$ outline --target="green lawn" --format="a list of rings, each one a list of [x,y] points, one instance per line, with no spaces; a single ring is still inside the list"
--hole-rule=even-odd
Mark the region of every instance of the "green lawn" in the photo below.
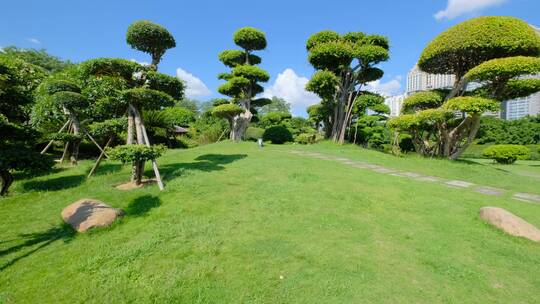
[[[497,166],[485,161],[459,161],[431,160],[412,156],[400,158],[351,146],[337,147],[327,143],[311,146],[269,146],[259,150],[254,143],[234,143],[227,142],[186,150],[172,150],[158,161],[167,186],[161,193],[156,186],[125,192],[111,187],[129,178],[129,168],[107,162],[95,178],[84,180],[92,162],[82,162],[77,168],[65,169],[50,175],[16,182],[9,197],[0,199],[0,303],[169,303],[370,303],[535,303],[540,293],[540,244],[506,235],[481,221],[477,214],[481,206],[501,206],[540,227],[540,205],[513,200],[509,196],[493,197],[476,193],[350,167],[341,163],[290,154],[290,150],[315,151],[451,179],[456,178],[480,184],[540,194],[540,179],[519,173],[540,174],[540,162],[520,162],[515,166]],[[127,211],[127,216],[109,228],[76,235],[62,224],[60,213],[64,207],[81,198],[95,198]]]

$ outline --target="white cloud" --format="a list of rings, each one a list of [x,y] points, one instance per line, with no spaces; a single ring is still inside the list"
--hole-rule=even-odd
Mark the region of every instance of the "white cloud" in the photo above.
[[[206,96],[211,95],[211,91],[208,88],[204,83],[204,82],[192,74],[186,71],[181,68],[177,68],[176,72],[178,78],[183,80],[186,84],[187,88],[185,93],[186,97],[191,98]]]
[[[395,78],[389,81],[385,82],[381,82],[381,80],[377,80],[369,83],[368,82],[365,89],[369,91],[374,92],[380,94],[384,96],[390,96],[395,95],[400,92],[401,86],[401,81],[402,77],[400,76],[396,76]]]
[[[41,43],[41,41],[35,38],[28,38],[27,40],[32,43],[35,44],[40,45]]]
[[[508,0],[448,0],[447,6],[445,10],[438,11],[434,16],[436,20],[448,19],[446,20],[452,19],[465,14],[472,13],[476,12],[485,8],[502,4]]]
[[[132,58],[131,60],[130,58],[130,61],[135,62],[141,65],[145,66],[149,66],[151,64],[148,62],[143,61],[139,61],[137,60]]]
[[[274,83],[265,89],[263,96],[267,98],[274,96],[282,98],[291,104],[291,110],[294,115],[306,116],[306,108],[309,106],[319,102],[320,98],[315,94],[305,90],[305,86],[309,80],[308,78],[297,75],[291,68],[287,68],[281,73],[279,73]]]

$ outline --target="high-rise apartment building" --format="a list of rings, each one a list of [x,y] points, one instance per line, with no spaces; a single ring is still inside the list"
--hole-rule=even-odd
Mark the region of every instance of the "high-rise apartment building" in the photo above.
[[[424,91],[441,88],[450,88],[454,85],[455,79],[455,75],[437,74],[431,74],[424,72],[419,69],[418,65],[415,65],[408,74],[407,81],[407,86],[406,93],[409,94],[421,91]]]

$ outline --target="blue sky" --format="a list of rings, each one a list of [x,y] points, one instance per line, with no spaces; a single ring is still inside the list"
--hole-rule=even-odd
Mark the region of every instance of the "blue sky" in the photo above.
[[[3,2],[0,23],[0,46],[15,45],[21,47],[43,48],[54,55],[77,62],[96,57],[118,57],[145,62],[151,61],[148,55],[131,49],[125,42],[125,32],[131,22],[141,19],[151,20],[164,26],[175,36],[178,46],[166,53],[159,67],[161,72],[180,76],[186,80],[190,88],[188,92],[191,98],[202,100],[218,97],[217,88],[220,83],[216,75],[227,70],[217,59],[218,52],[235,47],[232,41],[233,31],[244,26],[252,26],[262,30],[267,34],[268,48],[258,54],[264,59],[261,66],[271,74],[265,94],[282,96],[293,104],[293,114],[305,115],[304,107],[317,101],[316,97],[304,91],[303,86],[314,70],[307,61],[305,42],[309,35],[320,30],[329,29],[340,32],[357,31],[387,35],[391,44],[391,59],[382,65],[385,75],[380,81],[372,84],[371,88],[386,94],[394,94],[403,91],[407,72],[415,63],[424,46],[439,33],[450,26],[472,17],[482,15],[506,15],[519,17],[532,24],[540,26],[540,0],[432,0],[322,1],[318,0],[304,1],[283,0],[265,1],[113,1],[28,1],[20,0]]]

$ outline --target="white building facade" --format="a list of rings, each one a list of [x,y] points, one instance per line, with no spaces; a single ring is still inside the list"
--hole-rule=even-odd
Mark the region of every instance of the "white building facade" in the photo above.
[[[455,76],[448,74],[431,74],[424,72],[419,69],[418,65],[415,65],[409,72],[407,78],[407,85],[406,94],[410,95],[411,94],[417,92],[430,90],[442,88],[452,88],[454,84],[455,80]]]
[[[401,94],[399,95],[391,96],[385,98],[385,102],[384,102],[390,109],[390,117],[395,117],[400,115],[403,102],[407,95],[405,94]]]

